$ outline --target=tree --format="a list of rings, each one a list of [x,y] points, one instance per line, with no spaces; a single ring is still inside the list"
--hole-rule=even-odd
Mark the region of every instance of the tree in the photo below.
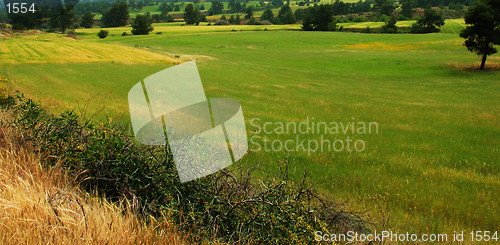
[[[276,8],[280,7],[285,3],[281,0],[272,0],[271,3],[272,6]]]
[[[393,12],[396,7],[394,2],[392,1],[394,0],[375,0],[374,5],[374,9],[381,15],[385,15],[389,16],[392,15]]]
[[[245,12],[246,14],[244,18],[246,19],[250,19],[253,18],[253,8],[254,7],[251,6],[247,7],[247,8]]]
[[[419,18],[416,23],[412,25],[411,32],[414,33],[428,33],[439,32],[438,26],[439,27],[440,27],[445,24],[444,23],[444,19],[442,15],[438,12],[437,11],[430,8],[426,8],[424,12],[424,15]]]
[[[102,39],[107,37],[109,32],[106,30],[100,30],[100,31],[97,35],[98,37]]]
[[[333,20],[333,11],[330,5],[326,5],[322,4],[324,5],[319,5],[307,8],[304,14],[302,26],[302,29],[306,31],[329,31]]]
[[[304,14],[305,10],[303,9],[296,9],[294,14],[296,21],[299,21],[303,19]]]
[[[128,6],[126,2],[115,2],[108,11],[106,11],[103,15],[101,20],[103,28],[104,27],[116,27],[128,25],[127,24],[129,17],[129,15]]]
[[[296,22],[295,16],[294,16],[292,11],[289,5],[288,4],[284,4],[286,5],[283,5],[279,12],[278,17],[280,24],[292,24]]]
[[[261,20],[266,20],[272,22],[274,22],[274,15],[272,10],[268,8],[269,9],[264,10],[264,11],[261,17]]]
[[[384,26],[382,26],[382,32],[387,33],[397,33],[397,25],[396,27],[397,20],[397,16],[395,15],[393,15],[386,21]]]
[[[167,22],[173,22],[174,20],[172,16],[168,14],[168,13],[167,9],[165,9],[161,11],[160,16],[160,20]]]
[[[413,14],[413,8],[415,4],[414,0],[400,0],[401,6],[401,13],[404,17],[408,18],[412,18]]]
[[[482,55],[482,59],[480,69],[484,71],[487,56],[496,53],[497,49],[493,45],[500,45],[500,2],[497,0],[479,0],[471,7],[470,7],[465,16],[465,21],[468,26],[461,32],[460,36],[466,39],[464,44],[470,52],[474,52],[478,55]]]
[[[132,27],[132,31],[131,31],[133,35],[147,35],[152,31],[155,29],[152,26],[152,19],[149,12],[148,12],[144,15],[142,15],[138,14],[135,19],[131,26]]]
[[[80,24],[81,27],[86,28],[91,28],[93,26],[94,22],[94,20],[95,14],[91,13],[92,12],[87,12],[82,18]]]
[[[210,10],[209,8],[208,15],[214,15],[221,14],[223,11],[224,7],[223,3],[217,0],[213,2],[212,3]]]
[[[246,6],[244,3],[243,5],[239,2],[234,1],[236,0],[230,0],[228,4],[229,12],[230,13],[236,13],[241,12],[245,10]]]
[[[71,9],[64,8],[60,8],[57,12],[56,11],[50,19],[49,22],[50,27],[57,29],[58,29],[63,33],[69,28],[73,26],[73,19],[75,15]]]
[[[199,25],[200,19],[200,12],[195,8],[193,4],[188,4],[185,9],[184,15],[184,19],[187,25],[188,24],[192,24]]]

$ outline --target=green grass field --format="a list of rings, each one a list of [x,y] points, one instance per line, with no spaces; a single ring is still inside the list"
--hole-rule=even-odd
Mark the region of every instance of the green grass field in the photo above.
[[[386,229],[403,232],[451,232],[461,230],[495,230],[499,228],[500,155],[498,150],[500,135],[500,77],[497,71],[478,72],[464,67],[478,64],[479,57],[467,51],[457,34],[444,33],[426,34],[373,34],[322,32],[279,31],[280,26],[180,26],[175,24],[159,24],[149,36],[119,36],[124,31],[130,32],[130,28],[114,28],[107,39],[97,39],[98,29],[78,30],[78,41],[55,34],[24,36],[0,41],[0,72],[10,77],[14,87],[57,112],[67,108],[82,111],[88,103],[87,115],[101,110],[98,119],[108,115],[125,124],[128,119],[127,92],[137,81],[153,73],[185,60],[196,59],[207,97],[231,97],[242,104],[249,135],[256,130],[249,122],[254,118],[274,122],[304,121],[308,118],[330,122],[370,121],[379,123],[379,133],[356,136],[366,141],[366,150],[362,152],[325,152],[308,155],[304,152],[251,152],[238,164],[257,165],[274,171],[288,158],[292,173],[298,175],[307,170],[316,186],[332,199],[349,202],[352,209],[365,211],[377,221],[387,220]],[[41,50],[30,52],[27,47],[49,50],[67,47],[67,51],[40,54]],[[294,139],[294,134],[270,134],[269,139]],[[500,63],[498,54],[488,58],[487,66]],[[318,139],[318,135],[303,135],[307,139]],[[449,27],[449,32],[456,32],[457,27]],[[285,29],[299,29],[296,24]]]

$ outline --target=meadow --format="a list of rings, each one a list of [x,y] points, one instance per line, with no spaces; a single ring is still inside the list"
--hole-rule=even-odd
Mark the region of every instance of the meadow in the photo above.
[[[375,34],[292,31],[299,25],[281,26],[182,26],[174,24],[158,24],[149,36],[121,36],[121,32],[129,32],[131,28],[111,28],[109,38],[97,39],[98,29],[77,29],[77,40],[57,34],[41,34],[34,36],[19,36],[0,41],[0,72],[13,80],[12,86],[55,112],[71,109],[91,115],[97,112],[96,120],[109,116],[119,123],[128,124],[127,94],[129,89],[142,78],[178,63],[196,59],[207,97],[226,97],[238,100],[242,105],[249,136],[255,136],[257,129],[249,122],[257,118],[262,122],[302,122],[308,119],[327,122],[378,122],[379,133],[359,135],[346,134],[325,136],[361,138],[367,144],[363,152],[317,152],[309,155],[305,152],[277,152],[251,151],[236,165],[260,166],[274,171],[287,159],[292,173],[298,176],[307,171],[316,186],[332,199],[348,203],[348,208],[360,211],[375,222],[384,223],[384,228],[402,232],[444,232],[498,229],[500,180],[499,176],[500,90],[498,70],[479,72],[469,67],[478,64],[479,57],[467,51],[457,33],[459,21],[443,27],[448,33],[420,34]],[[294,139],[297,135],[273,133],[264,136],[272,140]],[[498,65],[500,58],[495,55],[489,57],[487,65]],[[305,139],[319,139],[319,134],[300,135]]]

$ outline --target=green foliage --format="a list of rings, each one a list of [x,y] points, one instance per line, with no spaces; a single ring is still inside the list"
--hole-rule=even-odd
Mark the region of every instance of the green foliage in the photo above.
[[[212,4],[211,7],[208,12],[208,15],[214,15],[221,14],[223,11],[224,7],[223,3],[217,0],[210,3]]]
[[[288,4],[284,4],[286,5],[283,5],[279,12],[278,16],[278,20],[280,24],[292,24],[296,22],[295,16],[294,15],[289,5]]]
[[[250,19],[253,18],[253,8],[254,7],[250,6],[246,8],[245,12],[246,14],[244,18],[246,19]]]
[[[279,0],[272,0],[271,3],[272,6],[276,8],[280,8],[279,7],[283,6],[284,2],[285,1]]]
[[[138,14],[135,19],[133,23],[131,24],[132,30],[133,31],[131,31],[133,35],[148,35],[150,32],[154,30],[153,26],[152,25],[152,20],[150,15],[149,12],[144,15],[142,15]]]
[[[129,12],[127,2],[119,1],[114,3],[113,4],[110,9],[103,14],[101,21],[101,25],[104,27],[116,27],[123,26],[127,25],[129,17]]]
[[[237,13],[244,12],[246,9],[246,4],[244,3],[240,3],[240,1],[230,0],[228,4],[229,12],[230,13]]]
[[[80,24],[81,27],[86,28],[92,28],[93,24],[94,24],[94,20],[95,14],[91,13],[92,12],[87,12],[82,18]]]
[[[493,0],[480,0],[468,10],[465,17],[465,21],[468,26],[461,32],[460,36],[466,39],[464,44],[467,48],[470,51],[483,56],[480,69],[484,69],[485,67],[486,57],[497,52],[497,50],[494,45],[500,45],[500,2]]]
[[[272,9],[269,9],[269,8],[265,10],[264,11],[260,18],[262,20],[268,20],[266,21],[274,22],[274,15]]]
[[[13,108],[14,119],[7,124],[19,131],[23,141],[33,147],[45,159],[45,163],[49,168],[60,164],[86,191],[95,191],[113,201],[128,200],[133,211],[146,217],[150,215],[159,218],[165,215],[174,219],[180,229],[191,233],[193,240],[217,238],[230,243],[235,242],[247,244],[263,243],[267,244],[308,243],[316,230],[327,233],[353,231],[368,232],[366,225],[356,214],[338,210],[338,205],[323,198],[312,188],[307,174],[296,180],[290,177],[288,171],[288,162],[294,159],[285,159],[278,173],[274,174],[259,172],[259,168],[241,168],[233,170],[224,170],[206,177],[185,183],[180,183],[170,150],[164,147],[148,146],[139,145],[121,128],[113,124],[111,120],[101,123],[94,123],[79,117],[74,112],[65,112],[57,116],[49,115],[38,105],[32,101],[21,98],[20,103]],[[256,181],[251,177],[256,174],[265,177],[260,181]]]
[[[235,16],[236,15],[231,15],[231,16],[228,21],[230,24],[237,25],[241,24],[241,21],[240,14],[238,14]]]
[[[397,33],[398,31],[398,29],[396,25],[397,21],[397,17],[396,15],[392,15],[385,23],[386,24],[382,26],[382,32],[385,33]]]
[[[165,22],[173,22],[174,20],[174,18],[170,15],[169,15],[167,10],[163,10],[163,12],[162,10],[159,16],[159,20],[158,22],[164,21]]]
[[[373,8],[380,14],[378,15],[385,15],[389,16],[392,15],[396,7],[396,5],[394,1],[392,0],[375,0]]]
[[[107,30],[100,30],[100,32],[96,35],[100,38],[103,39],[107,37],[109,33]]]
[[[417,21],[412,27],[411,32],[414,33],[428,33],[439,32],[439,27],[443,26],[445,22],[443,17],[440,13],[433,9],[428,8],[424,10],[424,15],[420,17]]]
[[[302,29],[306,31],[330,31],[330,25],[333,21],[333,10],[331,5],[318,5],[313,7],[308,8],[304,14],[304,17],[302,25]]]
[[[52,28],[60,30],[63,33],[69,28],[73,26],[73,19],[75,15],[71,9],[63,8],[61,8],[56,11],[56,9],[49,21],[49,24]]]
[[[193,4],[188,4],[185,9],[184,14],[184,19],[187,25],[188,24],[192,24],[199,25],[201,15],[199,11],[199,10],[196,9]]]
[[[401,13],[404,17],[408,18],[408,19],[413,17],[413,9],[415,5],[415,0],[400,0],[401,6]]]
[[[294,13],[294,14],[296,21],[301,21],[303,18],[305,10],[303,9],[296,9]]]

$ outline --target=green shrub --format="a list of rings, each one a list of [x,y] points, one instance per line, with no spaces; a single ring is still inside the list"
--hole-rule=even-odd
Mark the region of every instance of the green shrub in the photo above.
[[[109,33],[107,30],[100,30],[100,32],[96,35],[100,38],[103,39],[107,37]]]
[[[49,114],[33,101],[20,97],[19,103],[12,108],[14,119],[8,125],[19,131],[23,141],[33,146],[44,158],[49,167],[59,164],[85,189],[90,192],[95,191],[113,201],[127,200],[133,210],[144,217],[171,217],[181,230],[194,234],[193,240],[217,238],[230,243],[271,244],[310,243],[314,238],[314,231],[321,231],[331,233],[352,230],[363,232],[368,231],[366,223],[356,215],[342,210],[339,205],[323,198],[312,188],[306,174],[297,180],[288,175],[288,163],[296,159],[288,158],[282,162],[278,173],[266,173],[256,168],[239,167],[232,170],[223,170],[209,176],[185,183],[180,183],[169,147],[144,146],[136,143],[126,130],[113,124],[112,120],[96,123],[79,116],[72,112],[66,112],[56,116]],[[262,176],[257,182],[252,176]]]

